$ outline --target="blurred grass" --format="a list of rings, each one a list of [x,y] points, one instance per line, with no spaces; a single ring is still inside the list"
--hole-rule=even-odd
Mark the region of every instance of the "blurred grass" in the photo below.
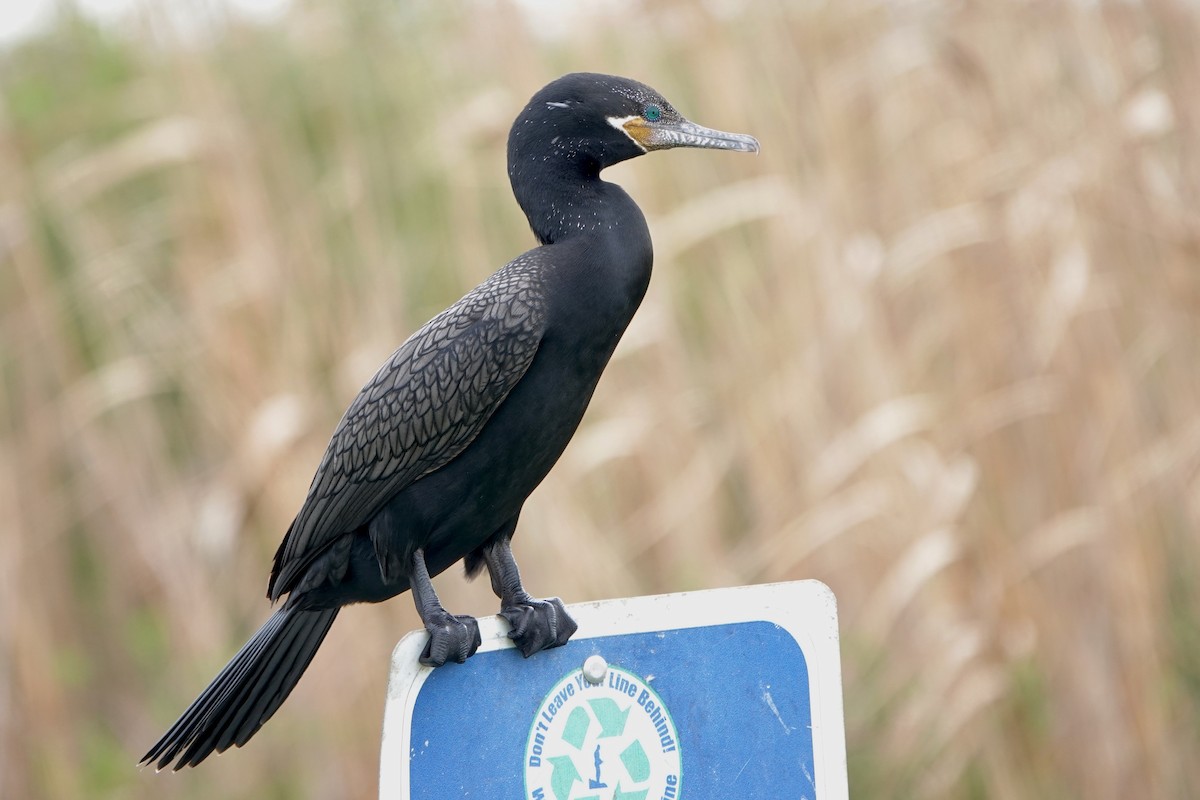
[[[344,614],[293,699],[247,749],[183,775],[140,774],[131,765],[263,618],[268,560],[302,496],[334,422],[362,382],[407,333],[532,241],[506,186],[503,143],[511,119],[532,91],[568,69],[611,71],[651,82],[698,122],[756,134],[765,147],[759,160],[678,151],[611,170],[647,210],[658,254],[652,288],[570,450],[526,510],[516,548],[531,589],[578,599],[815,577],[840,597],[852,794],[861,797],[1192,797],[1200,793],[1200,369],[1200,12],[1176,3],[852,3],[633,3],[559,27],[502,3],[300,3],[271,26],[218,19],[212,37],[182,36],[149,7],[135,25],[105,30],[69,15],[45,35],[0,54],[0,505],[0,795],[7,797],[366,797],[375,791],[378,731],[389,648],[417,620],[406,599]],[[492,613],[490,591],[448,575],[438,586],[456,611]]]

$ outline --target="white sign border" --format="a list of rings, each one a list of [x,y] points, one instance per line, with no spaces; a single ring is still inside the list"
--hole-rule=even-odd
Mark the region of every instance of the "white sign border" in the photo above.
[[[809,675],[813,751],[817,797],[823,800],[841,800],[848,797],[844,721],[836,599],[827,585],[815,580],[799,581],[609,600],[575,604],[566,607],[580,627],[572,640],[758,621],[772,622],[790,634],[802,649]],[[416,630],[404,636],[393,651],[381,743],[380,800],[410,800],[411,716],[421,687],[433,670],[418,663],[428,634]],[[482,642],[479,653],[515,647],[507,635],[509,625],[500,616],[478,619]],[[680,625],[685,618],[695,624]]]

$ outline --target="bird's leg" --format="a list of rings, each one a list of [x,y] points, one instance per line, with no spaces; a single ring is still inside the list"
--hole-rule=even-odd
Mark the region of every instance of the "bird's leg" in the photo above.
[[[577,629],[577,624],[567,613],[560,598],[536,599],[529,595],[522,586],[518,568],[513,558],[508,537],[497,537],[483,548],[484,559],[488,568],[493,590],[501,600],[501,614],[511,625],[509,636],[525,657],[542,650],[565,644]]]
[[[482,642],[477,621],[472,617],[464,615],[452,615],[441,605],[431,581],[426,564],[423,550],[417,549],[413,554],[411,564],[410,585],[417,610],[430,637],[419,659],[422,664],[433,667],[441,666],[451,659],[461,664],[474,653]]]

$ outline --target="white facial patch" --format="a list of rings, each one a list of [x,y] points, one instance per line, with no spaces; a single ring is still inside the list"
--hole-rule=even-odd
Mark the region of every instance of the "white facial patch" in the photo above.
[[[608,124],[621,131],[644,153],[648,152],[646,148],[634,137],[629,132],[624,126],[629,122],[636,119],[641,119],[637,114],[623,117],[607,117]]]

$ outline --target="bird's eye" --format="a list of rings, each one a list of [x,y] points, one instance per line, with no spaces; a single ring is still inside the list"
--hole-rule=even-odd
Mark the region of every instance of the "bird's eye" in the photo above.
[[[650,104],[645,107],[643,114],[644,118],[649,121],[652,122],[658,121],[662,115],[662,110],[658,105]]]

